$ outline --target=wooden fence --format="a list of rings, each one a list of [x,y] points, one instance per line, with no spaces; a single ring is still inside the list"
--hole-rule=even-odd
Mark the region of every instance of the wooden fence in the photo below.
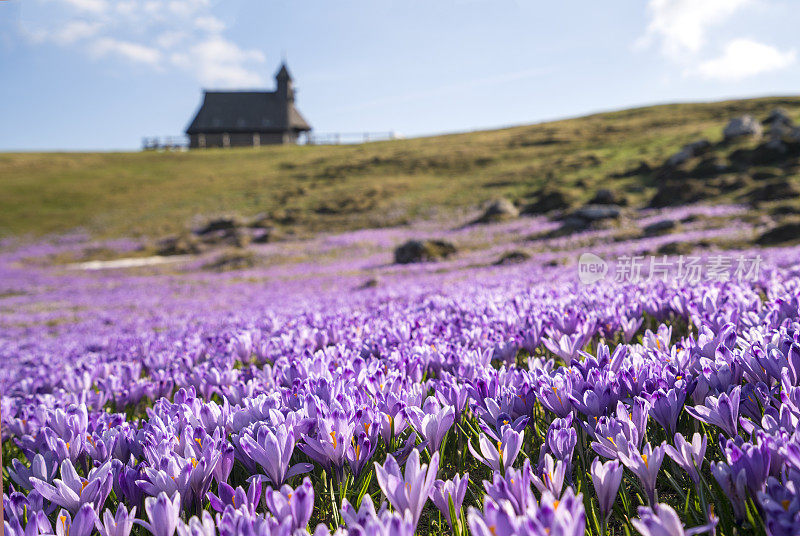
[[[186,150],[189,146],[189,136],[181,135],[179,136],[147,137],[142,139],[142,149],[146,151],[149,150]]]
[[[366,132],[344,133],[309,133],[299,139],[298,143],[306,145],[326,145],[357,144],[398,139],[403,137],[392,131],[385,132]],[[158,150],[165,151],[179,151],[189,149],[189,137],[184,135],[177,136],[143,137],[142,142],[142,149],[146,151]]]
[[[320,134],[314,133],[310,133],[306,135],[304,143],[308,145],[328,145],[351,144],[369,143],[370,142],[392,140],[402,138],[398,134],[392,131],[386,132],[367,132],[345,133],[324,133]]]

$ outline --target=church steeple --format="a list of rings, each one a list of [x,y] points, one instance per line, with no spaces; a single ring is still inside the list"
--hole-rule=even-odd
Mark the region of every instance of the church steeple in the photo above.
[[[294,91],[292,78],[284,61],[275,76],[277,84],[277,93],[281,96],[288,102],[294,102]]]

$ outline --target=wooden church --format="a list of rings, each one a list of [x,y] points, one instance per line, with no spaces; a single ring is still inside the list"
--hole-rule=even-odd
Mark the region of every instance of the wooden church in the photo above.
[[[275,91],[205,91],[202,104],[186,131],[190,141],[190,148],[231,147],[238,147],[296,143],[301,133],[307,133],[312,129],[295,106],[295,94],[292,78],[284,62],[275,76],[277,82]]]

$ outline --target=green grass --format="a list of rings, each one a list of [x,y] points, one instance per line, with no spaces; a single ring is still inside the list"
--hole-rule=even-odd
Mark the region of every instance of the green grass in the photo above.
[[[600,114],[554,122],[496,130],[348,146],[288,146],[167,153],[0,153],[0,236],[19,235],[38,236],[80,228],[98,237],[155,237],[178,231],[210,216],[233,213],[248,217],[267,212],[285,229],[301,233],[403,224],[414,219],[457,215],[501,195],[523,204],[543,184],[555,184],[574,193],[577,202],[586,200],[602,186],[626,193],[634,204],[645,204],[654,190],[650,176],[615,178],[609,176],[636,166],[641,160],[655,166],[685,143],[704,136],[717,140],[726,121],[737,114],[752,113],[763,116],[776,106],[783,106],[796,116],[800,113],[800,98],[781,97],[711,103],[665,105]]]

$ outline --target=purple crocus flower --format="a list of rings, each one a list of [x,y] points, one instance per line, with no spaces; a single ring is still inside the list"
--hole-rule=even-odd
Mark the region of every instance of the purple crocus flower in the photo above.
[[[684,406],[687,394],[687,389],[678,389],[674,388],[667,391],[660,389],[650,394],[647,398],[651,405],[649,415],[655,419],[666,431],[669,436],[674,435],[677,427],[677,423]],[[692,391],[694,386],[692,383]]]
[[[694,484],[698,486],[700,482],[700,476],[699,471],[702,467],[707,445],[707,437],[703,434],[695,433],[692,438],[692,442],[688,443],[682,434],[676,433],[674,437],[674,446],[670,445],[665,445],[665,453],[687,472]]]
[[[543,459],[542,467],[539,472],[541,477],[534,475],[532,482],[535,487],[542,493],[549,491],[555,495],[560,495],[562,491],[568,463],[560,459],[556,461],[550,454],[546,454]]]
[[[573,405],[569,397],[573,390],[571,378],[565,374],[557,374],[552,377],[543,376],[539,383],[538,392],[538,399],[546,409],[554,413],[559,417],[566,417],[572,413],[573,409]]]
[[[375,511],[371,498],[367,494],[362,500],[359,510],[355,511],[351,504],[345,499],[341,509],[342,518],[347,526],[347,531],[340,529],[334,534],[338,536],[346,534],[378,536],[414,536],[416,525],[410,510],[406,510],[401,514],[397,512],[391,512],[387,509],[383,509],[378,516]],[[313,536],[329,536],[330,532],[324,525],[319,525],[315,531]]]
[[[686,411],[695,418],[707,424],[716,426],[723,430],[730,437],[735,437],[737,433],[741,386],[737,386],[729,394],[723,393],[716,397],[710,396],[706,397],[704,406],[686,407]]]
[[[67,510],[62,509],[58,515],[55,522],[55,528],[56,536],[89,536],[94,530],[97,517],[94,509],[91,504],[85,503],[77,509],[77,513],[72,518]]]
[[[227,481],[235,461],[235,448],[229,444],[225,444],[220,447],[220,456],[218,461],[213,470],[213,474],[214,480],[218,483],[223,483]]]
[[[263,486],[260,482],[253,480],[246,493],[242,487],[238,487],[234,490],[231,486],[223,482],[218,485],[218,496],[209,491],[206,495],[211,507],[216,511],[221,513],[229,505],[237,509],[244,508],[254,514],[261,498]]]
[[[496,442],[496,447],[484,434],[480,434],[479,443],[481,454],[478,454],[469,441],[468,447],[473,456],[479,461],[494,470],[499,471],[504,474],[512,465],[516,458],[521,448],[524,436],[524,432],[518,432],[509,426],[503,428],[503,434],[501,440]]]
[[[314,505],[314,490],[311,482],[306,476],[301,485],[294,489],[287,485],[282,486],[279,492],[268,488],[265,494],[265,501],[271,513],[278,519],[282,520],[288,518],[292,520],[291,523],[292,530],[302,529],[307,526],[312,514]]]
[[[509,501],[496,502],[488,496],[484,502],[484,509],[483,513],[471,506],[467,517],[470,533],[475,536],[514,536],[522,534],[536,534],[531,522],[530,532],[526,532],[525,520],[517,515]]]
[[[129,536],[136,518],[136,509],[135,505],[129,512],[121,502],[117,508],[116,515],[112,514],[111,510],[106,509],[103,515],[102,524],[99,518],[96,519],[95,523],[98,530],[102,536]]]
[[[732,472],[731,466],[724,462],[710,463],[712,474],[719,484],[725,495],[729,500],[734,512],[734,515],[737,521],[744,519],[745,513],[744,507],[747,499],[747,478],[744,470],[737,473]]]
[[[12,467],[8,468],[9,475],[13,481],[26,490],[33,490],[33,485],[30,480],[32,476],[43,482],[50,484],[53,480],[58,469],[58,463],[54,456],[49,451],[43,455],[37,453],[34,457],[29,468],[17,459],[11,459]]]
[[[78,475],[70,459],[65,459],[61,464],[61,478],[54,480],[54,486],[36,477],[31,477],[30,481],[36,491],[49,501],[66,509],[74,515],[83,504],[91,504],[95,510],[99,509],[105,501],[112,488],[113,478],[111,471],[111,462],[107,462],[101,466],[90,470],[88,478],[84,479]]]
[[[216,526],[215,525],[214,520],[209,512],[204,510],[201,519],[194,515],[187,524],[179,520],[177,527],[178,536],[217,536]]]
[[[572,426],[572,416],[562,419],[555,419],[551,424],[546,435],[546,441],[547,451],[551,452],[557,460],[561,460],[566,464],[566,473],[571,474],[571,463],[574,450],[577,443],[577,432]]]
[[[428,397],[423,405],[422,409],[413,406],[406,408],[406,414],[408,419],[415,429],[424,439],[428,441],[428,448],[431,453],[437,452],[445,436],[453,425],[455,420],[455,410],[453,406],[447,406],[441,407],[434,397]]]
[[[338,479],[342,481],[347,450],[352,441],[355,425],[342,411],[334,410],[330,416],[317,418],[317,433],[315,438],[308,435],[303,435],[304,444],[300,444],[300,449],[315,461],[319,463],[328,470],[336,474]],[[309,464],[297,464],[301,466],[300,470],[293,474],[300,474],[309,471],[314,467]]]
[[[389,501],[399,512],[410,511],[412,515],[413,526],[416,526],[423,508],[429,497],[438,470],[439,458],[439,453],[434,453],[430,465],[420,465],[419,453],[415,448],[409,456],[405,468],[405,475],[402,474],[399,466],[392,455],[388,455],[384,465],[375,464],[376,474],[380,488]]]
[[[581,332],[570,335],[563,334],[556,340],[546,337],[542,341],[547,349],[554,354],[562,359],[568,366],[572,364],[573,359],[577,358],[580,350],[585,345],[585,335]]]
[[[668,504],[658,503],[653,508],[645,507],[639,507],[638,511],[639,515],[639,519],[631,520],[634,527],[644,536],[693,536],[700,533],[709,532],[713,534],[718,521],[715,517],[711,517],[711,522],[705,525],[685,530],[676,512]]]
[[[430,497],[435,505],[446,519],[451,528],[458,521],[455,519],[451,519],[450,510],[450,501],[452,501],[456,517],[459,516],[463,503],[469,481],[469,474],[465,473],[463,476],[455,475],[453,479],[448,481],[436,480],[434,483],[430,493]]]
[[[769,473],[771,461],[771,454],[767,445],[763,441],[756,445],[742,441],[740,437],[735,440],[729,440],[720,443],[731,469],[731,473],[735,475],[744,473],[747,488],[754,498],[764,489]]]
[[[633,472],[639,479],[644,490],[647,494],[650,504],[655,504],[656,482],[657,476],[663,461],[664,454],[665,442],[653,449],[649,441],[641,451],[631,444],[628,445],[628,452],[619,452],[620,461]]]
[[[41,508],[43,500],[37,492],[33,491],[27,497],[19,492],[11,492],[10,496],[4,494],[2,498],[3,502],[4,524],[5,535],[14,536],[27,536],[52,535],[53,529],[47,516]]]
[[[280,424],[274,431],[266,426],[260,426],[257,430],[255,437],[245,434],[240,437],[239,442],[242,451],[260,466],[265,472],[268,479],[275,485],[281,485],[289,478],[296,475],[305,473],[314,468],[310,463],[299,463],[290,467],[290,462],[295,445],[294,431],[288,430],[285,424]]]
[[[523,514],[529,509],[536,508],[537,502],[530,485],[534,479],[533,471],[530,465],[530,460],[526,458],[521,469],[509,468],[504,476],[498,472],[494,472],[492,482],[483,481],[487,496],[492,498],[498,504],[504,501],[510,502],[516,513]]]
[[[623,474],[623,469],[618,460],[612,460],[602,464],[597,456],[592,463],[591,468],[591,476],[595,491],[597,495],[601,515],[605,520],[609,516],[618,492]]]
[[[171,499],[163,491],[156,497],[149,497],[145,499],[145,510],[148,516],[149,522],[138,520],[135,522],[148,530],[154,536],[173,536],[177,527],[181,511],[181,496],[177,491]]]

